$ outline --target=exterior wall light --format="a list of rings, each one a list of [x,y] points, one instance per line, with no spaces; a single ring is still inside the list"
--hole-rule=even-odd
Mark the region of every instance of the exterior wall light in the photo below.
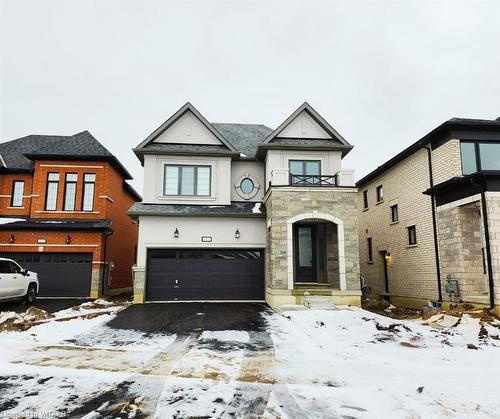
[[[65,244],[70,244],[72,240],[70,235],[69,234],[66,238],[65,242],[67,243]]]
[[[238,239],[240,238],[240,233],[238,229],[235,231],[235,238]]]
[[[178,238],[179,236],[179,231],[177,227],[174,231],[174,238]]]
[[[11,235],[9,239],[9,243],[11,243],[11,244],[15,242],[15,236],[13,235]]]
[[[385,257],[386,260],[389,260],[391,256],[392,255],[388,252],[386,252],[384,257]]]

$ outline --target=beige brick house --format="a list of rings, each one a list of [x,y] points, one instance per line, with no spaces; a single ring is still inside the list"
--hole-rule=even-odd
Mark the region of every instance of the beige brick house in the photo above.
[[[138,304],[146,301],[265,300],[272,305],[312,303],[327,303],[360,304],[356,195],[352,170],[342,169],[342,159],[353,147],[306,102],[275,129],[259,124],[210,123],[188,102],[168,119],[134,150],[144,167],[144,199],[130,208],[129,215],[140,222],[136,265],[134,269],[134,299]]]
[[[365,293],[373,298],[381,296],[396,304],[413,307],[421,307],[430,303],[466,302],[487,307],[498,307],[500,296],[500,120],[455,119],[445,122],[358,182],[358,201],[360,260],[360,269],[365,285]]]

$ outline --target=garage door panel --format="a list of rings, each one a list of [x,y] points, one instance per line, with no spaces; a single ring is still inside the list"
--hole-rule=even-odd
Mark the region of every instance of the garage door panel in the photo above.
[[[179,249],[175,252],[171,250],[154,249],[148,252],[148,261],[146,287],[146,299],[150,301],[191,300],[260,300],[264,298],[264,286],[263,251],[247,250],[222,250],[218,249],[204,250]],[[167,251],[169,257],[163,257]]]
[[[0,257],[10,258],[16,261],[24,268],[37,273],[40,285],[39,296],[44,297],[89,297],[90,293],[92,270],[92,253],[75,254],[55,253],[1,253]]]

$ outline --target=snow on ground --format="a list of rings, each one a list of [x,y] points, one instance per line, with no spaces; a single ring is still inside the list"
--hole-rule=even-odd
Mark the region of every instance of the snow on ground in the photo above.
[[[121,308],[103,303],[100,308],[89,305],[56,313],[55,319],[68,318],[76,313],[110,309],[114,311],[95,317],[58,321],[52,320],[23,332],[0,332],[0,414],[22,415],[50,413],[55,417],[140,417],[173,418],[203,417],[324,418],[344,417],[355,418],[492,418],[500,409],[500,399],[495,377],[500,376],[499,350],[500,321],[481,327],[479,319],[464,314],[460,321],[439,315],[427,320],[395,320],[356,308],[342,308],[330,311],[318,310],[287,311],[280,315],[268,310],[262,311],[268,327],[263,331],[217,330],[182,335],[145,333],[133,330],[115,329],[107,324]]]

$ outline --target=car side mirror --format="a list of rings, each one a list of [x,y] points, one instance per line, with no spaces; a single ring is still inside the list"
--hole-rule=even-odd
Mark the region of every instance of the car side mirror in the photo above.
[[[27,269],[23,269],[21,272],[23,276],[28,276],[28,272],[29,273]]]

